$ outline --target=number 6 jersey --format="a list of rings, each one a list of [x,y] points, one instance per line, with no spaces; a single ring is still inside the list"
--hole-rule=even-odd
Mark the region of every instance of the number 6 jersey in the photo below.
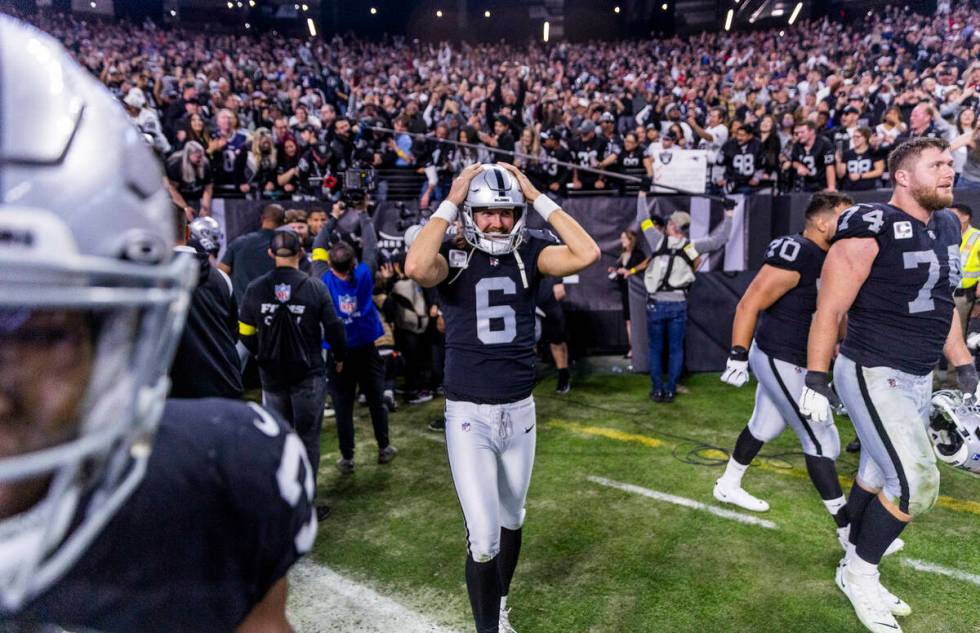
[[[952,294],[960,279],[959,245],[960,241],[959,223],[949,210],[934,211],[927,225],[889,203],[858,204],[840,215],[834,242],[851,238],[874,238],[880,250],[848,314],[847,334],[841,348],[843,354],[863,367],[885,366],[916,375],[928,374],[938,361],[950,329],[953,310]]]
[[[524,266],[525,286],[515,253],[492,255],[466,244],[460,245],[452,241],[444,242],[440,251],[450,266],[448,276],[438,287],[446,328],[445,390],[448,399],[483,404],[501,404],[515,402],[530,395],[534,387],[535,297],[541,276],[536,263],[543,248],[556,243],[548,231],[527,230],[527,237],[516,252]]]

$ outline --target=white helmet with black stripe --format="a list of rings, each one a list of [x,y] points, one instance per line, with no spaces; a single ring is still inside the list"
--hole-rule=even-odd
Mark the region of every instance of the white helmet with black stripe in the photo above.
[[[472,179],[461,213],[463,236],[471,246],[492,255],[500,255],[514,252],[525,240],[526,206],[525,198],[517,180],[508,170],[493,164],[485,164],[482,171]],[[473,214],[476,209],[500,209],[509,208],[513,209],[514,219],[513,227],[508,234],[487,233],[480,230],[475,221]]]
[[[167,372],[180,336],[197,268],[193,257],[172,254],[176,228],[174,208],[164,187],[161,167],[117,101],[50,36],[0,14],[0,216],[0,613],[17,609],[57,581],[71,567],[142,480],[168,388]]]
[[[941,390],[932,394],[930,420],[928,431],[937,459],[951,465],[980,475],[980,405],[971,398],[964,398],[960,392],[955,390]]]

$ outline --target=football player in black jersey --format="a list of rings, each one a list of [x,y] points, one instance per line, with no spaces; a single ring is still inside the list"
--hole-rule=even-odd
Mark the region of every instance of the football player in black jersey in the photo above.
[[[794,131],[796,141],[791,147],[789,159],[783,166],[783,170],[788,170],[793,176],[795,188],[803,191],[836,190],[835,150],[831,142],[816,133],[816,125],[811,121],[802,121],[795,124]]]
[[[0,75],[4,87],[19,86],[16,99],[5,89],[0,97],[0,127],[24,133],[0,138],[0,451],[0,629],[31,629],[48,624],[72,631],[285,633],[291,630],[285,617],[286,573],[295,560],[311,547],[317,527],[312,507],[313,479],[301,442],[286,425],[256,405],[215,399],[165,401],[168,366],[178,341],[198,268],[192,257],[172,254],[175,225],[157,161],[110,94],[49,36],[0,15]],[[66,123],[53,131],[51,119]]]
[[[844,150],[836,165],[837,174],[842,189],[850,191],[869,190],[877,188],[880,179],[884,172],[885,164],[884,158],[869,146],[872,133],[869,128],[861,127],[855,131],[851,141],[852,147]]]
[[[952,296],[960,277],[960,225],[948,207],[953,202],[953,160],[945,140],[920,138],[901,143],[888,157],[894,189],[889,203],[859,204],[845,211],[839,218],[835,240],[828,252],[821,275],[822,283],[808,341],[808,370],[799,408],[816,425],[832,423],[831,404],[837,397],[828,384],[828,372],[842,321],[847,317],[847,331],[834,365],[834,388],[846,407],[862,446],[860,466],[846,506],[851,522],[848,552],[837,572],[837,584],[851,602],[860,621],[872,632],[890,633],[901,630],[894,616],[910,613],[908,605],[880,587],[878,565],[883,554],[912,518],[929,510],[939,495],[939,473],[928,431],[933,369],[943,353],[955,368],[962,393],[974,398],[978,382],[973,360],[964,343]]]
[[[744,490],[741,486],[742,476],[764,444],[778,437],[788,424],[794,430],[802,445],[810,478],[840,530],[846,529],[847,521],[844,498],[835,467],[841,444],[834,424],[814,425],[800,415],[796,404],[802,391],[806,360],[806,343],[812,315],[815,309],[821,268],[841,211],[854,203],[848,196],[835,193],[818,193],[813,196],[805,212],[806,223],[803,233],[778,238],[769,245],[764,263],[737,306],[732,331],[732,349],[722,381],[739,388],[747,382],[749,367],[758,379],[754,410],[748,423],[739,436],[725,471],[714,487],[714,498],[756,512],[768,511],[769,505]],[[847,535],[841,531],[843,545]]]
[[[511,632],[507,608],[507,595],[518,557],[525,514],[524,505],[531,474],[536,438],[535,404],[531,395],[534,385],[535,297],[542,276],[562,277],[584,269],[599,259],[599,247],[578,223],[532,185],[525,175],[512,165],[499,162],[495,165],[474,164],[464,169],[453,183],[448,196],[412,243],[406,259],[405,272],[425,287],[438,287],[445,328],[446,441],[453,480],[464,515],[469,549],[464,573],[478,633]],[[549,232],[525,229],[527,202],[556,232],[564,244],[558,246]],[[460,215],[462,222],[461,240],[444,241],[447,229]]]

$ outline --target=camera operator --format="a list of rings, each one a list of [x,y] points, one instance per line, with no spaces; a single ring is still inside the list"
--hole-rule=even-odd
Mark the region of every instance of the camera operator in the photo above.
[[[263,393],[263,404],[277,412],[288,421],[302,440],[311,464],[315,481],[319,468],[321,428],[326,387],[322,340],[330,345],[333,362],[329,363],[332,371],[342,368],[346,358],[347,346],[344,328],[334,309],[334,302],[321,281],[297,270],[303,250],[298,236],[287,227],[273,232],[266,255],[274,260],[275,269],[253,280],[242,298],[239,320],[239,332],[242,343],[257,358]],[[320,518],[329,511],[324,507],[317,507]]]

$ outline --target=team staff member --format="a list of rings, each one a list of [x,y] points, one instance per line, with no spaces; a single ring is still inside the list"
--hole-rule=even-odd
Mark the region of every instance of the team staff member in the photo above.
[[[651,254],[644,275],[644,283],[648,293],[647,306],[647,322],[649,342],[649,363],[651,383],[650,399],[657,403],[673,401],[684,364],[684,340],[686,331],[687,309],[686,292],[695,279],[695,273],[701,256],[722,248],[728,241],[732,228],[732,209],[726,209],[724,219],[707,237],[694,240],[687,238],[691,219],[688,213],[679,210],[670,216],[663,232],[656,228],[646,208],[646,192],[640,190],[638,200],[638,213],[646,216],[640,225]],[[666,384],[664,383],[662,360],[665,336],[667,340],[668,363]]]
[[[252,281],[273,269],[274,263],[269,257],[268,252],[269,246],[274,233],[284,223],[285,211],[279,204],[269,204],[261,211],[261,224],[259,230],[239,236],[230,242],[218,266],[219,269],[231,277],[235,296],[242,297]]]
[[[541,341],[549,345],[549,349],[558,374],[555,393],[564,394],[570,392],[569,352],[568,352],[566,320],[562,303],[566,297],[566,291],[561,279],[553,278],[546,278],[541,281],[537,295],[537,302],[536,309],[542,318]]]
[[[275,268],[250,284],[242,300],[239,321],[239,331],[242,342],[258,360],[264,405],[277,412],[289,422],[304,444],[315,478],[319,468],[320,448],[319,440],[326,392],[326,365],[322,351],[322,341],[327,341],[331,349],[333,365],[340,368],[345,360],[347,345],[343,325],[336,315],[332,299],[321,281],[300,271],[299,264],[303,251],[299,236],[288,228],[275,231],[268,248],[268,256],[274,260]],[[280,310],[287,310],[296,320],[278,321]],[[298,345],[290,345],[288,339],[293,335],[299,339]],[[324,516],[327,511],[325,506],[318,506],[318,514]]]
[[[187,239],[187,220],[183,210],[174,204],[178,250],[188,251],[198,262],[198,281],[193,293],[184,330],[170,371],[171,385],[170,397],[193,398],[217,397],[241,399],[243,392],[239,355],[236,349],[238,325],[238,310],[230,278],[224,273],[211,265],[209,253],[220,247],[213,239],[200,234]],[[194,221],[214,220],[208,216]]]
[[[377,235],[368,213],[361,213],[362,262],[357,263],[354,248],[345,241],[336,242],[328,252],[329,269],[322,278],[330,293],[346,331],[348,346],[347,362],[344,367],[330,372],[330,383],[341,455],[336,464],[341,473],[348,474],[354,471],[354,436],[353,413],[358,384],[366,398],[378,447],[378,464],[387,464],[395,458],[398,451],[389,441],[388,413],[384,403],[384,363],[374,343],[384,332],[373,298],[374,279],[377,266]]]
[[[893,615],[910,613],[908,605],[880,589],[878,565],[884,553],[913,517],[927,512],[937,500],[940,482],[932,444],[928,434],[933,369],[943,353],[955,368],[960,387],[965,394],[976,394],[978,379],[971,354],[967,351],[951,294],[959,283],[960,223],[947,208],[953,201],[954,162],[945,140],[918,138],[900,144],[889,156],[889,169],[895,188],[888,204],[860,204],[841,214],[834,243],[829,250],[821,274],[822,283],[808,341],[808,370],[798,408],[816,424],[832,424],[831,402],[837,399],[828,382],[828,371],[842,321],[847,316],[847,332],[834,365],[834,384],[862,443],[860,466],[846,507],[851,520],[849,553],[837,571],[836,582],[851,602],[861,623],[874,633],[894,633],[901,630]]]
[[[959,249],[962,272],[962,278],[960,284],[954,292],[954,305],[959,316],[961,325],[965,334],[968,329],[970,317],[977,298],[977,285],[980,280],[980,230],[971,226],[972,214],[972,209],[965,204],[959,203],[951,206],[960,224],[961,234],[961,240]]]
[[[568,276],[596,262],[601,254],[595,242],[578,223],[532,185],[526,176],[511,164],[499,162],[494,165],[475,164],[465,168],[453,183],[448,196],[414,240],[406,258],[406,273],[425,287],[438,286],[446,336],[445,394],[446,440],[453,480],[464,516],[468,540],[465,578],[478,633],[512,632],[507,609],[507,597],[520,550],[525,501],[533,463],[536,438],[535,404],[531,395],[535,382],[534,361],[535,295],[542,276]],[[527,200],[558,235],[564,245],[555,245],[548,232],[525,230]],[[462,221],[462,240],[445,241],[447,230],[459,216]]]

